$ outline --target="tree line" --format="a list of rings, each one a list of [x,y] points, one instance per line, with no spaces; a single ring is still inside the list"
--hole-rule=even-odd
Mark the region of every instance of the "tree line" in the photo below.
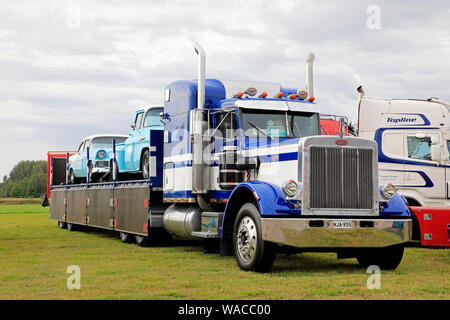
[[[46,190],[47,162],[42,160],[38,161],[31,161],[27,160],[25,161],[21,161],[13,167],[9,175],[9,177],[5,175],[0,186],[0,197],[5,197],[26,198],[31,197],[35,198],[45,196]]]

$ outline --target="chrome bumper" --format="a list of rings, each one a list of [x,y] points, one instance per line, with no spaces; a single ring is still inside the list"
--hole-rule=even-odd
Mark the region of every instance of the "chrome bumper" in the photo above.
[[[315,218],[261,218],[262,232],[263,240],[281,244],[301,248],[354,248],[385,247],[408,242],[411,240],[412,223],[411,219],[335,219],[329,218],[325,219]],[[344,229],[334,228],[333,222],[351,221],[352,227],[348,229]]]
[[[94,167],[92,170],[92,174],[99,174],[104,173],[102,174],[109,172],[109,168],[100,168]]]

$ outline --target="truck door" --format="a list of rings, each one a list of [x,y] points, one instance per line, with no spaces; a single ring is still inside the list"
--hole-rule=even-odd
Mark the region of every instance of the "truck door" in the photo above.
[[[446,130],[446,131],[443,138],[444,150],[445,167],[446,190],[446,199],[450,199],[450,130]]]
[[[438,161],[433,161],[432,156],[432,142],[435,138],[442,147],[442,139],[438,130],[405,130],[405,147],[407,159],[405,162],[405,188],[409,188],[420,194],[423,198],[423,205],[434,205],[446,198],[446,168]]]
[[[134,154],[135,144],[136,146],[137,141],[140,137],[140,133],[142,124],[142,120],[144,113],[145,112],[140,112],[138,113],[137,113],[135,118],[134,127],[130,134],[130,137],[126,140],[125,147],[125,169],[128,171],[140,170],[139,169],[138,167],[137,170],[134,166],[135,157]]]
[[[381,134],[381,138],[377,141],[381,150],[379,156],[380,160],[379,165],[379,183],[382,184],[392,183],[396,186],[400,186],[404,185],[404,163],[405,159],[404,152],[404,130],[400,129],[386,129]]]

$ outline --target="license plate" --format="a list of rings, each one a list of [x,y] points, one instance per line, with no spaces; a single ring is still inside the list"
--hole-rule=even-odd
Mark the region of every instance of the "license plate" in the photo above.
[[[340,229],[350,229],[354,226],[353,225],[352,221],[333,221],[333,228]]]

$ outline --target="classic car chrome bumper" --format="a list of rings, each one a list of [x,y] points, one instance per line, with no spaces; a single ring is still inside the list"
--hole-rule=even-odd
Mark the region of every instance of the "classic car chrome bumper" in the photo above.
[[[263,240],[281,244],[301,248],[353,248],[386,247],[411,241],[412,219],[367,219],[351,218],[347,219],[331,218],[322,219],[318,218],[261,218],[262,232]]]

